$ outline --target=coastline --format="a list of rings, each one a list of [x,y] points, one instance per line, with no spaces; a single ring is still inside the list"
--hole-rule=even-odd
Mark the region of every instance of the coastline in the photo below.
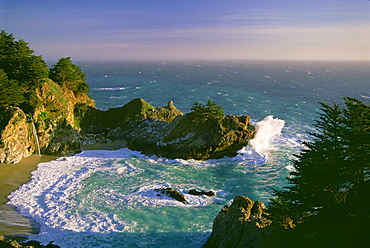
[[[40,156],[32,155],[29,157],[23,158],[18,164],[6,164],[0,163],[0,235],[8,237],[26,237],[32,234],[38,233],[38,224],[33,220],[23,216],[18,212],[16,208],[7,204],[9,195],[31,179],[31,173],[36,170],[39,163],[48,162],[57,159],[57,156],[44,155]],[[97,143],[83,146],[83,150],[116,150],[124,147],[120,141],[109,143]]]
[[[8,201],[7,196],[31,179],[31,172],[37,169],[38,163],[47,162],[56,159],[56,156],[51,156],[45,155],[41,156],[31,155],[30,157],[24,158],[17,164],[0,164],[0,234],[6,236],[27,236],[36,232],[37,232],[37,226],[34,221],[19,214],[15,207],[6,204]]]

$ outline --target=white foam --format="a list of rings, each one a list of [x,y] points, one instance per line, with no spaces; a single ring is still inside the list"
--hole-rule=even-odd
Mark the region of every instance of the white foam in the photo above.
[[[137,232],[135,221],[128,221],[117,216],[126,208],[142,206],[147,207],[173,207],[188,208],[205,206],[213,204],[217,201],[222,202],[223,198],[190,195],[186,191],[192,188],[199,188],[199,185],[191,184],[184,186],[177,184],[171,185],[166,177],[161,178],[162,174],[160,168],[171,161],[176,163],[167,166],[184,166],[183,160],[169,160],[146,156],[128,149],[122,149],[114,151],[85,151],[72,157],[65,157],[46,163],[39,164],[37,170],[33,172],[31,180],[9,196],[9,204],[17,207],[23,215],[34,218],[41,226],[41,234],[48,234],[59,232],[85,232],[100,233],[123,232]],[[187,203],[185,204],[163,195],[158,194],[154,189],[172,187],[185,195]],[[146,170],[152,171],[151,165],[159,164],[155,172],[160,176],[151,178]],[[111,180],[112,184],[91,186],[95,183],[108,182],[103,180]],[[126,180],[131,182],[126,186]],[[141,169],[142,164],[147,165]],[[116,185],[114,180],[118,180]]]
[[[238,153],[238,155],[232,159],[238,162],[238,164],[250,166],[254,166],[260,164],[262,164],[266,162],[268,158],[268,151],[271,151],[275,149],[272,145],[273,141],[280,135],[285,124],[285,120],[275,119],[274,120],[273,116],[267,116],[262,121],[255,123],[256,132],[255,137],[251,140],[249,142],[248,146],[244,147],[236,153]],[[294,142],[291,138],[290,142]]]
[[[114,91],[121,90],[125,90],[125,87],[109,87],[105,88],[93,88],[93,90],[101,90]]]
[[[70,211],[73,204],[76,204],[73,199],[84,180],[93,173],[99,170],[99,159],[77,156],[58,159],[59,160],[39,164],[37,170],[32,173],[32,180],[18,189],[9,196],[9,204],[17,207],[23,215],[31,217],[41,224],[41,231],[47,232],[46,230],[54,229],[59,230],[70,230],[76,232],[88,231],[104,233],[111,232],[119,232],[124,230],[128,223],[123,220],[119,220],[116,216],[98,212],[81,214]]]
[[[285,124],[285,121],[283,120],[278,119],[274,119],[272,115],[266,117],[261,121],[255,124],[256,132],[255,138],[249,141],[249,145],[258,153],[262,154],[265,151],[270,148],[270,144],[271,142],[275,137],[280,135],[283,128]]]

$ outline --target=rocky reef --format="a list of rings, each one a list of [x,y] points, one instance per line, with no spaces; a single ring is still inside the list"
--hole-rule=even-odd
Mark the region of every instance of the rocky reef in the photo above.
[[[158,189],[154,189],[154,191],[160,194],[167,196],[176,200],[180,202],[185,204],[187,201],[184,195],[178,191],[172,188],[160,188]]]
[[[50,243],[46,245],[42,245],[40,242],[36,241],[29,241],[25,242],[9,239],[10,240],[5,240],[0,234],[0,247],[7,248],[60,248],[60,246],[52,244],[54,243],[52,242],[50,242]]]

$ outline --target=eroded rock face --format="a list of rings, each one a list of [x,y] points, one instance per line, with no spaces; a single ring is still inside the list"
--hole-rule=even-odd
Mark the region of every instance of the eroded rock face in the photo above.
[[[35,89],[35,95],[39,101],[31,112],[26,113],[19,108],[11,107],[1,111],[0,122],[0,130],[1,134],[0,141],[0,162],[7,163],[17,163],[24,157],[30,156],[36,149],[36,136],[42,153],[54,155],[70,155],[75,153],[81,151],[81,144],[79,136],[79,122],[87,108],[95,106],[94,102],[86,93],[75,93],[68,89],[60,87],[59,85],[49,79],[45,79],[45,81],[39,88]]]
[[[52,138],[45,149],[42,149],[44,153],[60,156],[74,155],[75,154],[82,151],[82,145],[81,136],[79,132],[71,126],[63,122],[55,131]]]
[[[216,217],[214,220],[212,233],[208,241],[203,247],[207,248],[220,247],[230,248],[235,247],[257,247],[258,239],[258,230],[271,224],[272,223],[263,216],[266,207],[262,202],[258,201],[254,202],[247,197],[241,196],[234,197],[233,203],[229,206],[225,206]]]
[[[8,107],[4,112],[2,118],[2,128],[0,127],[1,132],[0,135],[0,163],[17,163],[24,157],[30,156],[34,152],[35,148],[35,142],[34,138],[32,134],[32,129],[31,124],[27,121],[27,117],[24,112],[20,109],[16,107]]]

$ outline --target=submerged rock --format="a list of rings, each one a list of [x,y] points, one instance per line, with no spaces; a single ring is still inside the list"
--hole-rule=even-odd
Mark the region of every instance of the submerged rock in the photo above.
[[[32,248],[30,247],[37,248],[59,248],[61,247],[52,243],[54,242],[50,242],[50,243],[46,245],[42,245],[40,242],[36,241],[21,242],[14,240],[5,240],[0,237],[0,247],[17,248]]]
[[[209,197],[217,195],[214,193],[216,192],[210,191],[198,191],[194,189],[190,190],[189,189],[189,194],[194,195],[205,195]]]
[[[159,189],[155,189],[154,191],[167,196],[185,204],[187,202],[184,195],[176,190],[172,188],[161,188]]]

